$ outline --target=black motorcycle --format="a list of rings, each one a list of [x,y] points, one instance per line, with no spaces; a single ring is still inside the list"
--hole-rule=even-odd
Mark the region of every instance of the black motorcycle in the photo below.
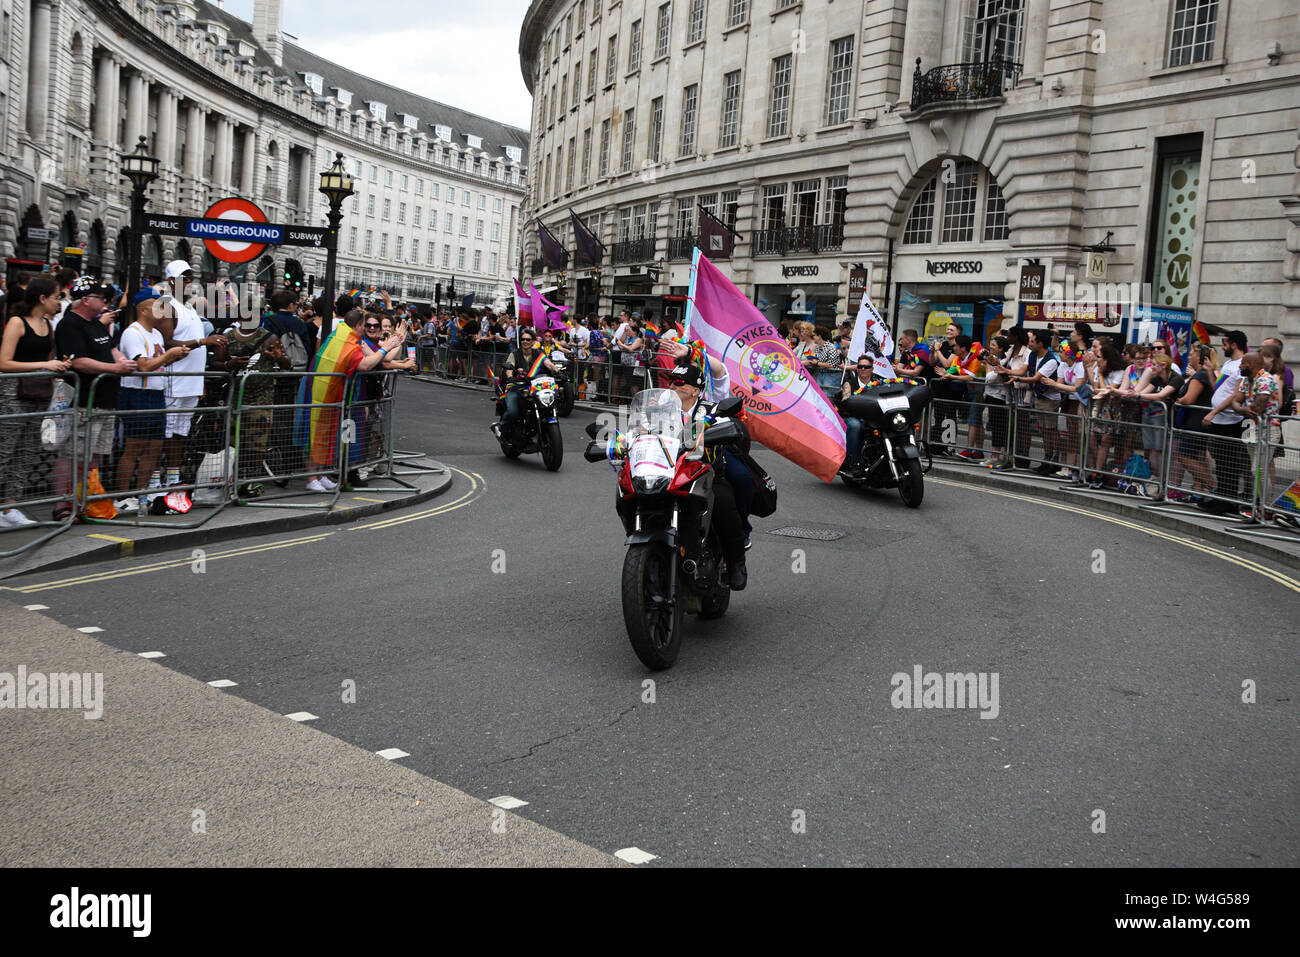
[[[569,357],[557,349],[550,354],[549,360],[556,369],[556,378],[558,389],[556,408],[556,414],[560,417],[567,417],[572,413],[576,399],[576,391],[573,379],[573,362]]]
[[[705,458],[692,458],[684,440],[680,400],[672,390],[648,389],[637,394],[629,405],[629,431],[619,437],[590,443],[584,456],[589,462],[612,461],[618,468],[617,512],[624,528],[627,548],[621,579],[622,604],[625,626],[635,654],[648,668],[665,669],[674,664],[681,646],[683,614],[689,612],[707,620],[723,617],[729,606],[731,592],[720,537],[712,522],[714,468]],[[716,407],[717,420],[703,432],[702,446],[741,446],[749,439],[745,425],[734,416],[740,409],[739,399],[726,399]],[[595,440],[598,426],[592,422],[586,432]]]
[[[857,488],[898,488],[901,500],[909,507],[916,508],[921,504],[924,492],[923,478],[925,454],[920,433],[923,413],[933,397],[929,385],[923,382],[906,381],[878,385],[840,401],[839,410],[842,417],[859,419],[864,423],[857,467],[846,466],[841,472],[844,483]]]
[[[497,439],[506,458],[515,459],[520,455],[540,452],[545,466],[549,471],[557,471],[561,466],[563,454],[562,438],[555,414],[558,395],[556,379],[548,375],[531,378],[526,388],[521,389],[522,408],[519,418],[509,426],[497,426]],[[498,415],[504,414],[505,402],[498,396],[496,406]]]

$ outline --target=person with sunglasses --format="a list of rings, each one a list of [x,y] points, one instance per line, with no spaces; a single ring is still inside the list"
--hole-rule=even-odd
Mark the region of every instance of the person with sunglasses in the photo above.
[[[841,387],[840,400],[847,399],[850,395],[859,394],[869,388],[874,377],[874,363],[870,354],[864,354],[857,359],[854,369],[854,377],[846,377]],[[845,475],[860,466],[860,454],[862,443],[863,420],[855,417],[844,418],[846,429],[846,461],[840,472]]]
[[[539,373],[544,368],[554,376],[559,372],[547,357],[536,350],[537,340],[535,330],[531,327],[522,327],[519,332],[519,348],[511,351],[503,365],[502,374],[505,391],[502,398],[505,407],[500,421],[492,425],[491,430],[499,439],[503,430],[509,429],[522,415],[522,401],[520,390],[527,387],[530,377]]]

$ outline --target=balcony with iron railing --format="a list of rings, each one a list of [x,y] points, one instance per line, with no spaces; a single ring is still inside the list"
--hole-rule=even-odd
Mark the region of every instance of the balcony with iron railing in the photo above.
[[[804,252],[816,254],[841,250],[843,245],[844,227],[842,223],[822,224],[824,225],[783,226],[756,231],[754,235],[754,255],[787,255],[793,252]]]
[[[655,257],[655,240],[652,236],[613,243],[611,250],[611,260],[613,264],[637,263],[652,261]]]
[[[668,258],[679,260],[692,258],[694,248],[701,245],[704,238],[699,234],[670,237],[668,241]],[[729,256],[724,256],[720,253],[715,253],[708,255],[711,260],[729,258]]]
[[[1024,66],[1007,59],[997,58],[981,61],[937,66],[923,73],[920,66],[921,58],[917,57],[910,106],[913,111],[936,104],[970,105],[978,101],[992,100],[1001,101],[1006,90],[1016,86]]]

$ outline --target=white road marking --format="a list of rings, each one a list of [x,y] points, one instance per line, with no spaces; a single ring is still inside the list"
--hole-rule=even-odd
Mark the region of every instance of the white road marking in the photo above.
[[[388,760],[393,760],[410,756],[409,753],[397,748],[388,748],[376,752],[377,755]]]
[[[227,688],[237,686],[237,683],[228,679],[219,679],[207,682],[208,685],[217,688]]]
[[[158,651],[148,651],[137,654],[140,657],[150,659],[156,659],[166,657],[165,653]]]
[[[315,720],[319,717],[307,711],[302,711],[286,715],[288,719],[298,722],[302,722]]]
[[[24,606],[25,610],[31,611],[35,611],[48,610],[49,606],[41,604],[33,604]]]
[[[508,810],[514,809],[520,807],[525,806],[530,803],[508,795],[504,795],[489,799],[489,803],[501,808]]]
[[[632,864],[642,864],[657,859],[657,855],[650,854],[636,847],[629,847],[615,851],[615,856],[620,859]]]
[[[101,633],[103,629],[97,626],[87,626],[75,629],[79,632],[86,634]]]

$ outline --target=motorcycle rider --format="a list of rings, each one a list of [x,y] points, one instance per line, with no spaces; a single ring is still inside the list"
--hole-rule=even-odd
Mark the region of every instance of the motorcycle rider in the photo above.
[[[678,396],[681,402],[686,444],[698,446],[690,455],[709,458],[715,466],[713,486],[714,498],[713,524],[718,531],[729,573],[729,583],[733,591],[743,590],[748,582],[745,555],[745,531],[742,517],[737,505],[735,492],[726,475],[726,465],[721,456],[714,456],[700,444],[709,419],[715,408],[716,396],[727,397],[727,374],[724,365],[711,357],[707,357],[714,384],[709,391],[710,402],[700,401],[705,383],[701,369],[687,362],[674,367],[669,375],[669,386]]]
[[[862,443],[863,420],[855,417],[844,418],[846,429],[846,462],[840,470],[840,474],[848,474],[861,465],[859,459]],[[848,399],[850,395],[859,394],[871,386],[874,375],[874,367],[872,355],[864,352],[856,361],[856,379],[846,379],[842,386],[840,400]]]
[[[526,388],[531,378],[539,373],[543,367],[553,375],[558,374],[558,370],[543,353],[536,350],[536,333],[532,327],[524,327],[519,330],[520,348],[511,351],[503,366],[503,378],[506,382],[506,390],[502,397],[505,407],[502,418],[491,427],[494,434],[499,438],[504,430],[516,421],[522,414],[521,388]]]

